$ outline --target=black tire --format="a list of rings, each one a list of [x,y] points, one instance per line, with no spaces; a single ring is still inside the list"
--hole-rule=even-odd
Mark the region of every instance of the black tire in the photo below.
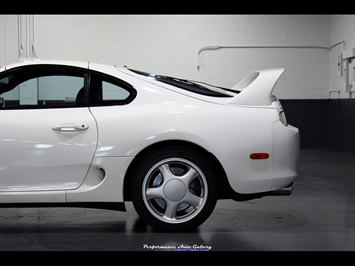
[[[141,218],[148,224],[157,230],[175,232],[191,230],[197,227],[207,220],[214,210],[218,197],[218,187],[216,184],[214,170],[206,157],[191,149],[182,147],[169,147],[159,149],[148,155],[140,162],[133,175],[132,186],[132,201],[135,209]]]

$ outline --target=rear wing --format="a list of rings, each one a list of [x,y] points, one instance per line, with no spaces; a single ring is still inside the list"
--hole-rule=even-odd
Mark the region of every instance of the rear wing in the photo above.
[[[278,68],[276,69],[270,69],[257,71],[250,74],[244,78],[232,88],[232,90],[241,91],[238,95],[234,96],[229,102],[230,104],[241,105],[254,105],[258,106],[265,105],[270,105],[272,101],[271,97],[275,85],[283,73],[285,69],[283,68]]]

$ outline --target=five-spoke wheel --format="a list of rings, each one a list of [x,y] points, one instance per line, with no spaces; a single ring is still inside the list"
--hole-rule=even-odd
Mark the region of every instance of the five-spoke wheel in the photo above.
[[[139,215],[149,224],[157,229],[175,231],[190,229],[199,225],[207,219],[213,211],[217,198],[217,194],[216,187],[212,185],[214,181],[213,171],[204,157],[190,149],[176,147],[173,149],[161,149],[145,158],[134,175],[132,187],[133,203]]]

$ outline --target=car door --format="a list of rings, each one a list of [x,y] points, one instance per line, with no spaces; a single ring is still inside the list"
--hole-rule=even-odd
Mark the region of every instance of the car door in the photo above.
[[[97,128],[95,120],[86,104],[87,76],[84,69],[52,65],[42,66],[24,66],[13,70],[8,70],[0,75],[0,136],[1,140],[0,147],[0,192],[54,191],[76,189],[83,181],[92,161],[97,144]]]

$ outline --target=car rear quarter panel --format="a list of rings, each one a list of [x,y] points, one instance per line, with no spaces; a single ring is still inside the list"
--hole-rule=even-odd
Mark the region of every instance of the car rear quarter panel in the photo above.
[[[278,112],[274,107],[252,107],[217,104],[196,99],[168,90],[163,90],[157,86],[138,81],[134,85],[138,92],[135,100],[127,106],[95,107],[90,108],[97,121],[99,130],[99,143],[95,157],[109,156],[128,157],[135,157],[140,151],[153,144],[168,140],[181,140],[194,143],[213,153],[223,166],[231,186],[238,193],[253,193],[271,190],[271,159],[254,161],[249,158],[250,154],[256,152],[272,153],[272,123],[277,120]]]

